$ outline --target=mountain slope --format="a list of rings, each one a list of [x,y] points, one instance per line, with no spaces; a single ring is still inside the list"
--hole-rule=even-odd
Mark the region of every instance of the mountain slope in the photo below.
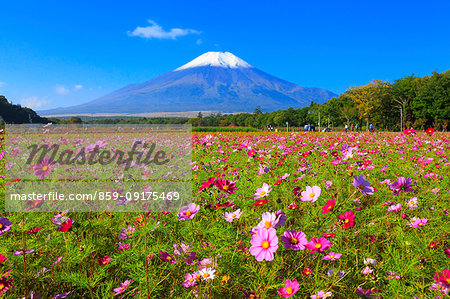
[[[129,85],[85,104],[64,108],[42,111],[42,115],[61,114],[92,113],[127,113],[131,114],[150,112],[216,111],[225,112],[242,112],[251,111],[258,106],[267,111],[308,106],[312,100],[321,103],[336,95],[331,92],[318,88],[306,88],[277,78],[255,68],[241,59],[230,53],[208,52],[179,68],[150,80],[142,83]]]

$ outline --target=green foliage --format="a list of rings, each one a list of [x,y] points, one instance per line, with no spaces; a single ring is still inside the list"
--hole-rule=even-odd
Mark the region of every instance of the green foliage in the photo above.
[[[0,125],[2,125],[3,121],[7,123],[13,123],[17,124],[28,123],[46,123],[49,121],[45,118],[43,118],[36,114],[36,112],[29,108],[23,107],[20,105],[14,105],[9,102],[4,96],[0,96]]]
[[[248,127],[195,127],[191,129],[194,132],[256,132],[260,130],[254,128]]]

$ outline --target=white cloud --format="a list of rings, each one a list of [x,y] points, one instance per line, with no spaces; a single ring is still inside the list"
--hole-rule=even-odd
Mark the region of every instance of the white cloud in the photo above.
[[[79,84],[78,84],[74,86],[74,90],[77,91],[83,88],[83,85]]]
[[[175,40],[178,37],[185,36],[191,34],[200,34],[201,32],[196,30],[190,29],[171,28],[170,31],[166,31],[160,26],[155,22],[153,20],[149,20],[150,26],[144,27],[136,27],[132,32],[128,31],[127,34],[130,36],[136,36],[148,39],[154,38],[159,39],[171,39]]]
[[[63,86],[56,86],[54,91],[58,94],[63,95],[70,93],[68,92],[70,91]]]
[[[50,101],[44,98],[39,100],[36,96],[32,96],[32,97],[22,99],[20,102],[22,106],[24,106],[33,109],[39,108],[50,104]]]

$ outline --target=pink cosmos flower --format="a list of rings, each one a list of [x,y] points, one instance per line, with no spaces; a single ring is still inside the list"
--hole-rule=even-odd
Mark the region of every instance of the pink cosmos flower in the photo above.
[[[252,246],[250,248],[250,253],[255,257],[257,261],[263,261],[261,260],[272,261],[274,258],[274,253],[278,248],[278,239],[276,235],[276,230],[271,227],[268,229],[257,229],[257,233],[252,236],[251,241]]]
[[[51,170],[51,166],[50,159],[51,158],[47,157],[43,159],[40,162],[34,166],[34,174],[38,176],[38,178],[42,180],[43,179],[50,174]]]
[[[291,281],[292,280],[287,279],[285,282],[285,287],[283,288],[279,288],[277,291],[278,293],[281,297],[286,298],[293,296],[299,289],[299,284],[295,279]]]
[[[268,196],[268,195],[272,190],[271,186],[266,183],[263,183],[263,186],[260,188],[256,189],[255,197],[252,199],[259,199]]]
[[[312,186],[314,187],[307,186],[305,191],[302,191],[301,194],[301,200],[304,201],[309,201],[313,202],[317,201],[321,193],[321,188],[317,186]]]
[[[388,211],[391,212],[398,212],[402,209],[402,205],[400,203],[398,204],[394,204],[388,207]]]
[[[318,238],[320,239],[315,238],[311,238],[313,239],[304,246],[312,251],[309,253],[314,253],[318,251],[318,252],[323,253],[331,246],[331,242],[325,238],[323,237]]]
[[[262,214],[262,219],[256,228],[266,228],[264,229],[274,228],[277,226],[278,220],[277,215],[274,213],[266,212]]]
[[[327,255],[322,258],[322,260],[329,260],[334,261],[338,259],[342,256],[342,253],[339,253],[329,252]]]
[[[414,228],[425,226],[424,225],[429,221],[425,218],[422,219],[414,217],[411,219],[410,226]]]
[[[361,274],[366,275],[367,275],[373,272],[373,269],[369,268],[371,267],[366,266],[361,272]]]
[[[332,181],[329,180],[325,182],[325,185],[326,189],[330,188],[332,185]]]
[[[185,280],[182,285],[184,286],[182,287],[188,288],[195,285],[196,281],[196,273],[190,274],[192,273],[186,273],[185,276]]]
[[[297,232],[293,230],[289,231],[285,231],[283,236],[280,237],[280,241],[284,242],[284,246],[286,249],[290,249],[296,251],[305,249],[305,246],[308,242],[305,233],[301,232]]]
[[[359,176],[360,177],[354,176],[353,184],[362,194],[367,195],[373,195],[374,189],[373,187],[370,187],[370,182],[365,180],[365,178],[363,174]]]
[[[313,299],[317,299],[328,298],[332,296],[332,292],[326,292],[322,290],[316,293],[312,294],[310,298]]]
[[[240,209],[235,210],[237,211],[231,212],[224,212],[224,214],[223,216],[226,221],[231,223],[234,219],[239,219],[242,213]]]
[[[178,218],[179,221],[183,221],[189,219],[193,219],[195,215],[199,210],[200,206],[199,206],[194,203],[191,203],[187,206],[185,206],[181,208],[179,213],[177,214]]]
[[[119,287],[114,289],[115,294],[113,295],[117,295],[122,294],[133,280],[127,280],[124,282],[119,284]]]

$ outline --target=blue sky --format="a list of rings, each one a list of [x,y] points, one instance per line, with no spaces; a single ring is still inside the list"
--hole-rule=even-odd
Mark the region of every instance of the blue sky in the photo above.
[[[31,1],[8,1],[1,4],[0,33],[0,93],[11,101],[40,110],[83,103],[131,83],[143,82],[180,66],[207,51],[229,51],[261,70],[299,85],[324,88],[342,94],[350,85],[363,85],[373,79],[392,80],[411,74],[427,75],[434,71],[442,72],[450,69],[450,1],[227,1],[130,1]]]

